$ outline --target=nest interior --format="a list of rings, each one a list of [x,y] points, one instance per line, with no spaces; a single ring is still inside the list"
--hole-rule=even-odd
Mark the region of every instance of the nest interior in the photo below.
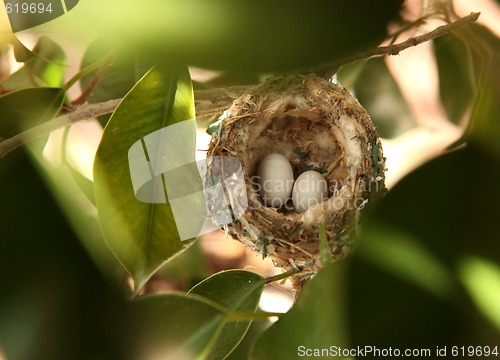
[[[236,239],[264,256],[271,256],[278,267],[301,269],[317,269],[319,256],[319,231],[321,223],[325,224],[326,233],[333,258],[337,259],[348,253],[351,247],[353,231],[360,213],[366,204],[384,191],[384,160],[377,132],[366,111],[352,95],[343,88],[313,75],[298,75],[269,80],[251,89],[234,102],[231,108],[224,113],[220,131],[214,133],[208,151],[208,156],[236,156],[242,164],[248,199],[248,209],[239,219],[227,226],[228,232]],[[329,190],[328,199],[299,213],[289,206],[278,209],[264,205],[257,189],[256,172],[260,160],[270,153],[281,153],[291,162],[295,180],[303,171],[314,170],[320,172],[327,181]]]

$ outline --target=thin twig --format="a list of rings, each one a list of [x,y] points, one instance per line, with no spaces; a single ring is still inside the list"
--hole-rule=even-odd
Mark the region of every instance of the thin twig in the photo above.
[[[330,78],[336,73],[340,66],[357,61],[385,55],[397,55],[402,51],[408,48],[416,46],[420,44],[445,35],[465,25],[475,22],[478,18],[480,14],[479,12],[474,12],[456,21],[439,27],[428,33],[418,36],[409,38],[401,43],[379,47],[355,54],[351,56],[343,58],[332,63],[325,65],[317,70],[316,72]]]
[[[97,117],[103,115],[111,113],[115,110],[121,100],[122,99],[117,99],[101,103],[84,105],[72,112],[55,118],[52,120],[32,128],[3,141],[0,144],[0,159],[24,143],[30,142],[46,135],[53,131],[70,125],[77,122]]]
[[[117,99],[102,103],[83,105],[72,112],[58,117],[50,121],[25,131],[15,136],[0,142],[0,159],[24,143],[31,141],[44,136],[53,131],[80,121],[87,120],[99,116],[111,113],[116,109],[121,99]],[[416,37],[412,37],[400,43],[387,46],[379,47],[347,57],[319,68],[314,72],[330,77],[336,72],[339,66],[360,60],[385,55],[396,55],[406,49],[447,34],[465,25],[476,21],[481,13],[473,13],[456,21],[439,27],[428,33]],[[211,115],[219,112],[223,109],[228,108],[234,100],[244,93],[250,86],[235,86],[231,87],[218,89],[198,90],[195,93],[195,100],[197,115],[202,116]]]
[[[87,100],[89,96],[91,96],[94,90],[99,83],[103,78],[107,72],[108,71],[108,67],[102,67],[94,77],[93,77],[88,85],[77,99],[71,101],[70,106],[75,107],[84,104]]]

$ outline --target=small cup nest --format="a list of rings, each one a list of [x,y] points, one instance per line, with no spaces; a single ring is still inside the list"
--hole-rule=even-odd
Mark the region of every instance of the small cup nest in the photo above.
[[[316,271],[320,265],[320,228],[323,223],[333,260],[338,260],[350,252],[354,232],[361,212],[377,197],[385,192],[384,179],[384,169],[385,161],[377,132],[367,112],[347,90],[316,75],[297,75],[271,79],[252,88],[235,101],[223,115],[219,131],[213,133],[207,156],[232,156],[239,159],[244,173],[248,203],[248,209],[239,219],[228,225],[226,229],[231,236],[262,255],[271,257],[276,265],[287,270]],[[313,170],[323,174],[328,184],[328,198],[300,213],[294,210],[291,201],[281,208],[267,207],[262,200],[254,180],[260,160],[272,153],[281,153],[291,162],[295,179],[303,172]]]

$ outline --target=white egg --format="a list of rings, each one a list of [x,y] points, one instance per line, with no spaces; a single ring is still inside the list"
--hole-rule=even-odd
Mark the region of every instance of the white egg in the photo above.
[[[313,171],[306,171],[297,178],[293,187],[292,198],[295,209],[299,212],[303,212],[313,205],[319,203],[328,197],[328,186],[326,180],[319,172]]]
[[[290,197],[292,191],[294,180],[292,166],[286,157],[278,153],[271,153],[262,159],[259,164],[257,173],[258,177],[259,191],[264,202],[267,206],[271,206],[277,208],[283,206]]]

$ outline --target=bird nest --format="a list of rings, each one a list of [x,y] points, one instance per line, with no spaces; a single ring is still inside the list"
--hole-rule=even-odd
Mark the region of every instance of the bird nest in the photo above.
[[[276,265],[288,270],[316,271],[320,263],[320,232],[324,229],[333,261],[345,256],[351,249],[356,226],[360,215],[373,200],[384,192],[384,169],[385,161],[377,131],[366,111],[347,90],[331,82],[313,75],[298,75],[269,80],[252,88],[235,101],[223,115],[219,130],[213,133],[207,156],[235,156],[241,163],[245,180],[248,209],[235,221],[227,226],[227,230],[232,237],[266,257],[271,257]],[[281,208],[267,207],[261,197],[256,179],[258,166],[261,160],[272,152],[284,155],[291,163],[295,180],[303,172],[311,170],[321,173],[328,183],[328,197],[302,212],[296,211],[290,198]]]

